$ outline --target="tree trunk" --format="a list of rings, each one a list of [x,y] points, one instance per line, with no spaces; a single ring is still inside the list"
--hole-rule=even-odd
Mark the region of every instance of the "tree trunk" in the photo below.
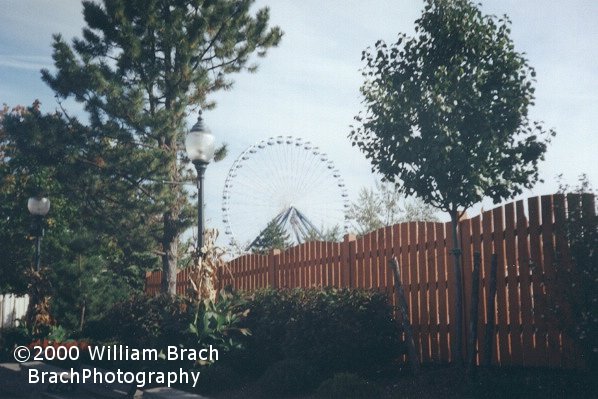
[[[178,221],[178,217],[173,216],[172,212],[166,212],[164,215],[164,228],[162,244],[163,255],[162,256],[162,292],[172,296],[176,296],[177,265],[178,255],[178,231],[177,227]]]
[[[177,282],[178,249],[179,231],[180,203],[181,198],[180,185],[175,185],[173,188],[173,196],[168,204],[169,210],[164,213],[163,218],[164,227],[162,243],[162,293],[166,293],[170,296],[176,296]],[[166,148],[170,150],[170,158],[168,167],[169,181],[176,182],[180,181],[177,162],[176,143],[175,137],[167,137],[164,143]],[[165,108],[170,109],[170,102],[167,98]]]
[[[462,302],[463,298],[462,277],[461,250],[458,234],[458,211],[450,211],[452,230],[453,247],[452,251],[454,258],[455,286],[455,310],[454,329],[455,333],[452,342],[452,351],[453,363],[459,366],[463,366],[463,355],[462,351],[463,347],[462,343],[463,323],[463,306]]]

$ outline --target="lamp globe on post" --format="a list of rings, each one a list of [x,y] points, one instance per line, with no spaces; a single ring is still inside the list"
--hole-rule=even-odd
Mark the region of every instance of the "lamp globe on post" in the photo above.
[[[185,144],[187,155],[194,165],[197,172],[198,204],[198,237],[197,248],[199,256],[203,258],[203,241],[204,219],[203,211],[204,197],[204,176],[206,168],[213,158],[215,150],[215,139],[209,130],[204,125],[200,110],[197,122],[190,130],[185,139]]]
[[[41,240],[44,234],[43,218],[46,216],[50,208],[50,199],[43,197],[32,197],[28,199],[27,207],[34,219],[34,223],[33,225],[36,238],[35,257],[36,271],[40,271],[41,255]]]

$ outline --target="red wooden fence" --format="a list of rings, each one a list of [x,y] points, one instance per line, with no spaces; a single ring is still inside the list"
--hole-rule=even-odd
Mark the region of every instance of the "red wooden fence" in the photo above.
[[[559,325],[544,316],[549,312],[547,301],[555,285],[556,265],[568,265],[571,261],[564,229],[568,206],[583,206],[585,217],[596,220],[594,195],[556,195],[529,198],[501,206],[460,222],[459,230],[462,246],[464,299],[463,342],[465,347],[470,315],[473,260],[474,251],[482,255],[478,333],[478,343],[484,341],[491,255],[497,253],[498,265],[492,364],[576,368],[580,362],[575,346]],[[423,362],[439,363],[451,361],[451,336],[454,332],[455,276],[452,265],[450,223],[410,222],[382,228],[357,238],[348,234],[342,242],[309,242],[282,251],[273,251],[267,255],[248,254],[230,261],[227,269],[219,272],[219,286],[232,285],[238,290],[249,291],[269,286],[277,288],[314,287],[326,286],[374,289],[386,292],[394,302],[394,279],[387,261],[393,256],[397,257],[401,270],[410,319],[413,325],[416,345]],[[159,291],[161,272],[153,272],[147,276],[146,291],[151,294]],[[177,292],[181,293],[188,287],[188,278],[184,271],[178,274]],[[484,353],[478,353],[477,360],[483,362]]]

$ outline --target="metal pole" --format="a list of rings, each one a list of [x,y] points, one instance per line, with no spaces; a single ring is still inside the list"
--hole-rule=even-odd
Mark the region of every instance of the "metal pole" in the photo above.
[[[35,255],[36,271],[38,272],[40,271],[41,261],[41,235],[38,234],[36,238],[36,246]]]
[[[41,267],[41,240],[44,233],[43,228],[43,221],[42,216],[36,215],[34,219],[36,239],[35,250],[35,259],[36,271],[39,272]]]
[[[198,228],[197,249],[199,256],[202,257],[204,256],[202,249],[204,244],[203,240],[204,222],[204,214],[203,210],[204,200],[204,176],[207,165],[206,163],[196,161],[194,164],[196,168],[197,174],[198,201]]]

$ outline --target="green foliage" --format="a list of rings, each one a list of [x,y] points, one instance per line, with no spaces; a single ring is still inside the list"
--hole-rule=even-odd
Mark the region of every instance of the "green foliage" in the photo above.
[[[543,159],[549,137],[540,124],[528,120],[528,108],[533,105],[535,73],[521,53],[515,51],[510,35],[509,19],[484,15],[471,0],[427,0],[421,17],[416,21],[414,38],[400,33],[397,43],[390,45],[378,40],[374,49],[365,49],[362,57],[366,65],[363,70],[365,81],[361,89],[367,111],[354,119],[360,124],[351,131],[350,138],[372,163],[374,171],[380,172],[388,181],[400,183],[399,190],[406,195],[415,195],[428,203],[457,217],[457,213],[489,196],[496,202],[519,195],[524,188],[530,188],[538,179],[538,162]]]
[[[325,374],[340,371],[352,371],[370,373],[387,368],[398,355],[401,349],[399,333],[392,319],[391,310],[386,298],[382,293],[358,290],[314,289],[308,290],[263,290],[255,293],[249,303],[250,312],[246,324],[253,334],[248,341],[246,355],[243,359],[237,359],[239,364],[250,372],[258,373],[277,361],[292,358],[299,358],[308,362]]]
[[[51,300],[51,314],[63,326],[71,331],[81,331],[89,319],[97,318],[117,303],[127,300],[130,295],[138,295],[141,289],[136,278],[137,274],[120,276],[109,269],[105,261],[98,256],[86,257],[79,255],[72,262],[57,261],[50,270],[54,294]]]
[[[52,326],[46,338],[50,341],[59,342],[63,342],[67,341],[70,337],[68,330],[61,326]]]
[[[289,321],[299,312],[298,290],[280,290],[267,289],[255,291],[248,301],[249,314],[244,324],[251,330],[252,334],[247,343],[245,351],[234,353],[235,367],[241,372],[253,375],[259,375],[272,364],[284,358],[285,338]]]
[[[286,359],[271,365],[262,376],[258,382],[261,392],[269,397],[283,397],[296,395],[306,393],[311,391],[316,387],[319,382],[319,375],[314,367],[304,360],[296,359]]]
[[[106,212],[104,221],[115,230],[144,229],[154,242],[148,249],[160,254],[169,293],[175,295],[174,272],[178,264],[180,234],[194,222],[194,211],[183,185],[194,177],[186,166],[187,160],[181,150],[187,113],[201,107],[206,108],[215,106],[208,98],[211,93],[231,87],[230,74],[245,70],[254,71],[257,67],[249,62],[252,55],[264,56],[269,48],[277,45],[282,35],[281,29],[268,27],[269,15],[267,8],[257,9],[254,16],[249,9],[254,0],[223,0],[199,2],[194,0],[106,0],[102,1],[83,1],[83,14],[86,24],[81,38],[75,38],[71,46],[59,35],[54,36],[53,51],[55,71],[43,70],[42,77],[60,98],[71,98],[83,104],[89,115],[89,127],[72,135],[81,145],[79,152],[85,154],[86,163],[95,172],[81,189],[87,199],[101,204],[101,209]],[[137,217],[131,218],[119,211],[128,207]],[[122,249],[120,241],[114,249],[119,256]],[[217,157],[225,155],[222,149]]]
[[[379,398],[382,394],[375,385],[355,374],[347,373],[337,373],[331,378],[322,382],[317,391],[317,396],[322,398],[339,399],[359,398],[370,399]]]
[[[177,345],[189,342],[191,337],[186,332],[191,317],[186,309],[187,305],[185,301],[177,297],[173,298],[164,295],[153,297],[138,295],[118,303],[110,309],[101,317],[95,320],[90,320],[83,332],[83,336],[98,342],[117,343],[135,348],[145,348],[162,349],[169,345]]]
[[[274,220],[273,220],[268,223],[265,229],[261,231],[259,235],[251,246],[251,249],[253,253],[265,255],[272,249],[277,249],[284,250],[291,246],[290,236],[283,227]]]
[[[32,337],[29,331],[23,323],[16,326],[0,329],[0,362],[14,362],[13,350],[18,346],[27,345],[32,342]]]
[[[451,217],[455,276],[455,334],[451,337],[455,363],[462,363],[461,341],[462,337],[462,288],[460,250],[457,223],[467,209],[488,196],[496,203],[522,193],[524,188],[531,188],[539,179],[538,164],[544,157],[552,132],[546,132],[541,123],[528,120],[528,108],[533,105],[535,73],[522,54],[515,51],[510,35],[510,22],[506,16],[501,19],[483,14],[471,0],[426,0],[422,15],[415,23],[415,37],[400,34],[396,43],[389,46],[380,39],[373,50],[368,48],[362,53],[364,83],[361,88],[366,112],[354,117],[358,124],[348,136],[371,162],[373,171],[381,173],[387,181],[394,182],[403,194],[417,196],[426,203],[449,213]]]
[[[569,245],[569,252],[572,258],[573,264],[562,261],[562,254],[557,253],[556,269],[558,281],[556,281],[556,292],[549,292],[549,305],[551,312],[550,317],[560,323],[579,346],[588,367],[594,371],[598,370],[598,290],[596,289],[598,281],[598,218],[596,214],[596,195],[586,176],[582,175],[579,180],[579,186],[572,190],[566,185],[560,185],[560,192],[564,194],[573,191],[578,196],[567,195],[568,210],[565,229]]]
[[[357,234],[362,235],[386,226],[390,226],[398,223],[410,221],[438,221],[434,208],[427,204],[417,197],[410,200],[406,200],[395,186],[394,184],[377,182],[374,189],[361,188],[357,201],[351,203],[347,216]]]
[[[243,321],[249,312],[247,308],[246,303],[239,295],[229,290],[224,289],[219,291],[219,296],[216,301],[205,299],[201,301],[196,305],[197,307],[193,321],[189,325],[189,329],[194,338],[195,344],[204,347],[208,345],[213,345],[224,353],[243,348],[243,337],[247,336],[251,334],[250,330],[242,326]]]
[[[306,235],[303,238],[303,242],[317,241],[336,242],[340,242],[343,238],[343,234],[340,226],[337,224],[331,227],[321,226],[318,230],[312,229],[314,228],[308,230]]]
[[[299,311],[287,322],[284,349],[285,357],[301,357],[329,373],[337,371],[351,371],[370,373],[381,370],[390,365],[399,352],[399,340],[397,328],[391,317],[391,310],[385,295],[381,293],[355,290],[310,290],[302,292],[297,297]]]
[[[89,130],[60,114],[42,114],[37,103],[29,107],[6,108],[0,116],[0,236],[6,256],[0,257],[0,291],[6,292],[25,293],[30,282],[25,272],[32,264],[34,249],[34,238],[28,229],[31,222],[27,209],[27,198],[41,193],[51,199],[51,208],[45,220],[45,235],[41,243],[42,267],[47,267],[51,293],[50,312],[56,321],[70,331],[79,330],[87,318],[98,316],[115,302],[143,288],[145,271],[157,265],[156,256],[150,253],[152,240],[150,225],[143,222],[145,216],[137,206],[144,201],[116,184],[102,184],[97,178],[93,144],[82,144]],[[109,192],[110,199],[103,198]]]

